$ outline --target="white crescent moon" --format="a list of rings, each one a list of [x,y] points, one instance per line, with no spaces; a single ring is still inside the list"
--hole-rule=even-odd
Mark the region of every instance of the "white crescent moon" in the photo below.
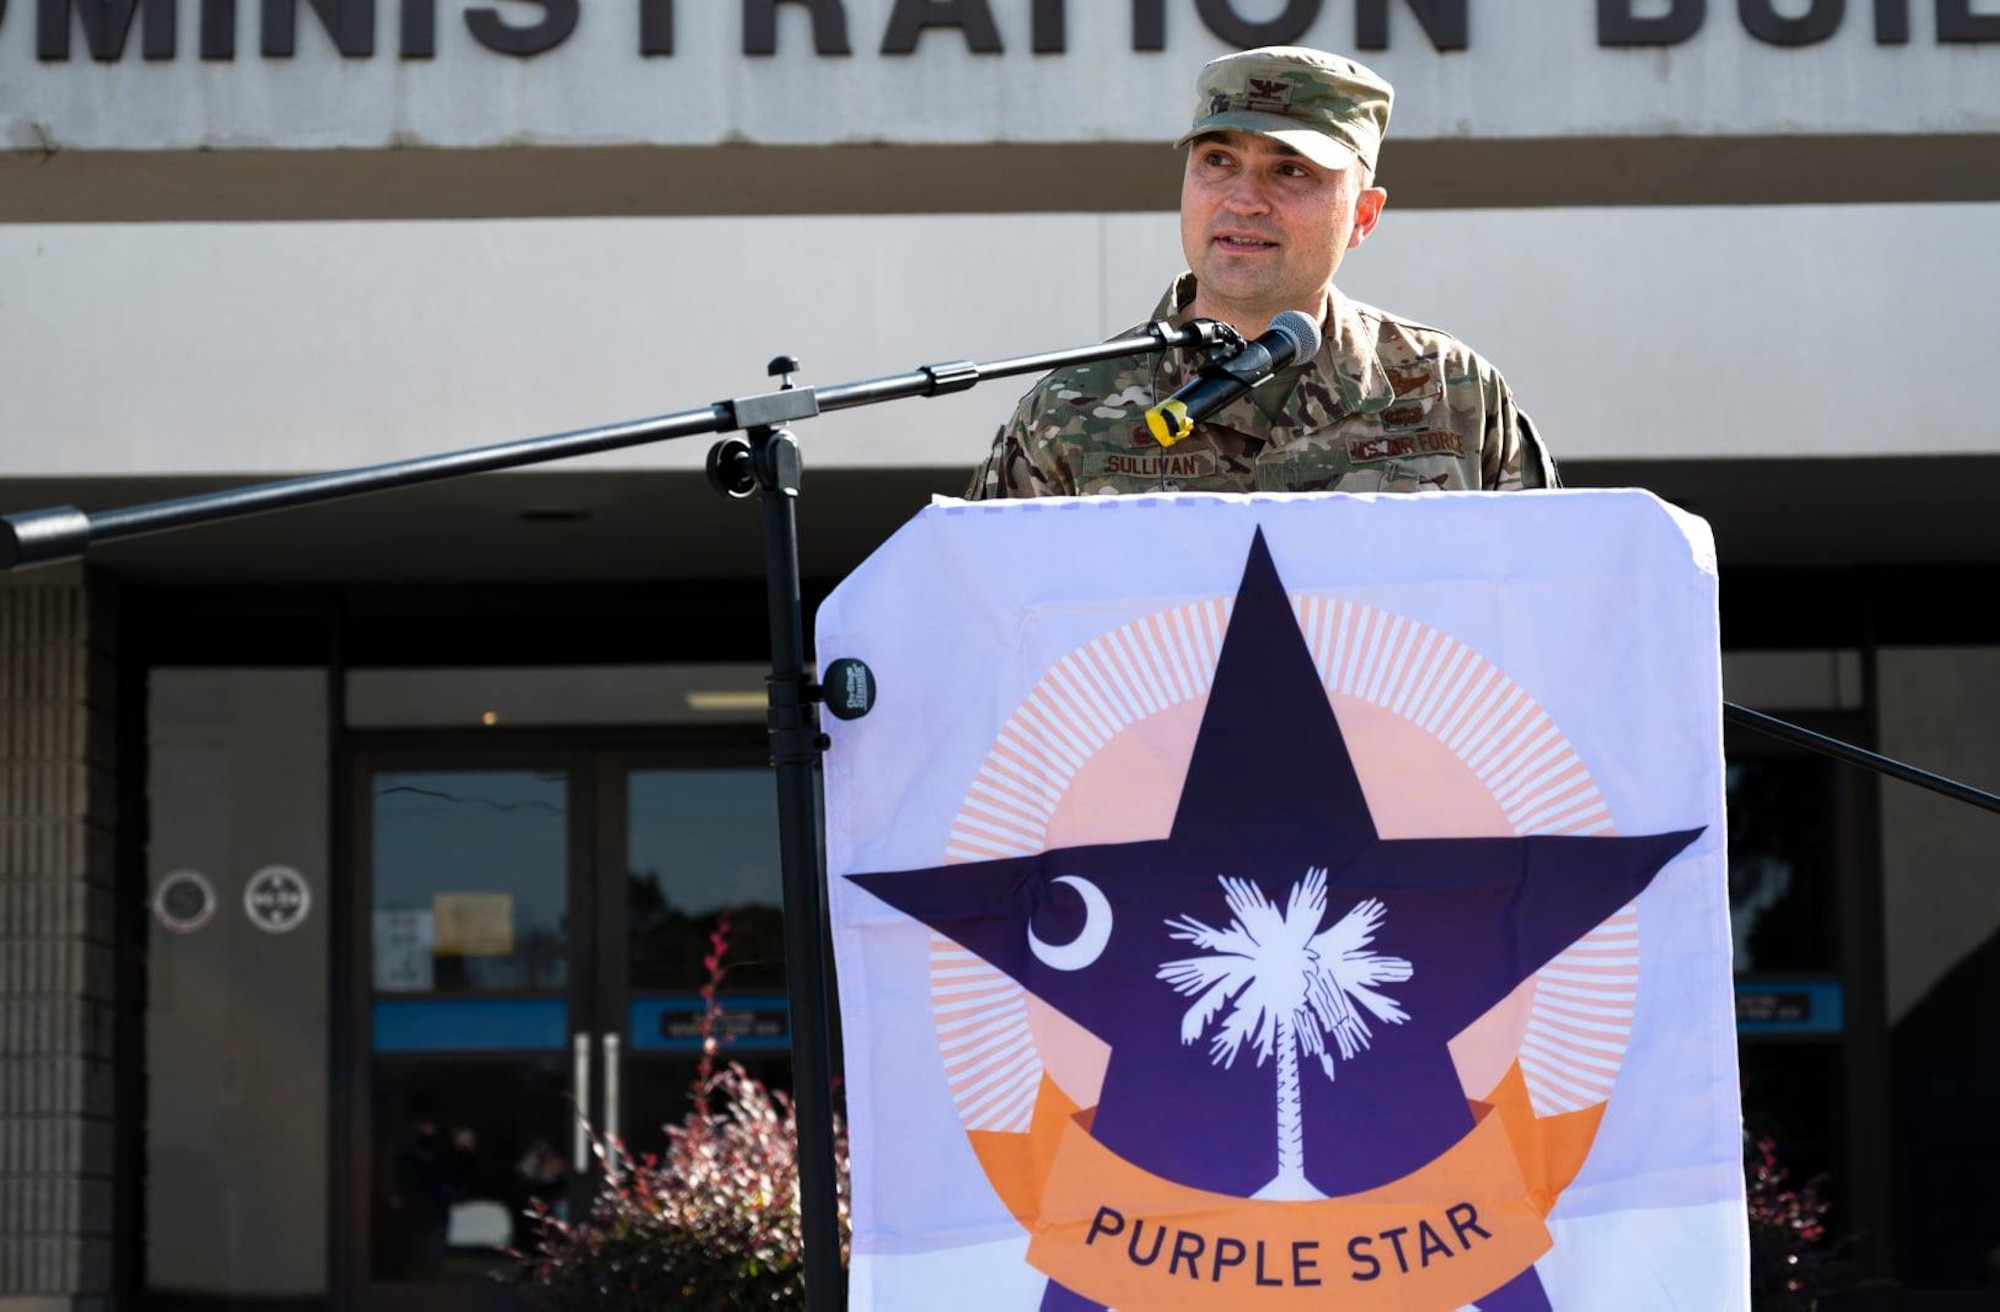
[[[1029,946],[1036,958],[1053,969],[1068,972],[1080,971],[1095,963],[1105,950],[1113,929],[1113,913],[1108,900],[1095,885],[1079,877],[1061,876],[1051,882],[1072,886],[1083,899],[1085,906],[1085,923],[1077,937],[1068,944],[1058,946],[1047,944],[1036,935],[1030,923],[1028,929]]]

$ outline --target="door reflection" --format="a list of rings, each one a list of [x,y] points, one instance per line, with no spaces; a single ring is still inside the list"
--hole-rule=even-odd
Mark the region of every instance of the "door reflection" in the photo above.
[[[373,915],[375,988],[381,992],[455,992],[562,989],[568,978],[566,777],[561,771],[380,772],[373,777],[371,908]]]
[[[561,1133],[569,1117],[567,1072],[559,1061],[420,1060],[379,1063],[374,1083],[373,1124],[377,1148],[374,1232],[375,1277],[386,1280],[430,1280],[479,1276],[511,1265],[502,1252],[520,1237],[521,1213],[538,1199],[560,1213],[569,1177]]]
[[[718,1000],[723,1009],[721,1060],[742,1063],[752,1076],[779,1090],[791,1086],[775,787],[770,770],[761,768],[634,770],[627,775],[627,963],[625,1021],[632,1060],[625,1081],[624,1138],[635,1151],[656,1151],[665,1141],[662,1127],[685,1117],[701,1051],[698,1027],[713,933],[726,926],[725,971]]]
[[[629,984],[635,992],[692,992],[707,982],[702,960],[709,951],[709,936],[723,918],[729,923],[728,988],[783,993],[785,985],[781,894],[775,791],[771,773],[764,769],[713,769],[709,770],[638,770],[629,774],[627,801],[629,930],[628,937]]]
[[[1840,959],[1836,765],[1822,756],[1757,756],[1733,750],[1726,769],[1730,911],[1739,1007],[1739,1060],[1745,1125],[1752,1134],[1773,1140],[1795,1186],[1824,1178],[1823,1192],[1834,1202],[1836,1229],[1852,1224],[1844,1146],[1848,1130],[1843,971]]]
[[[426,1281],[480,1276],[510,1263],[504,1252],[521,1234],[521,1212],[537,1199],[560,1211],[569,1186],[572,1074],[563,1057],[571,1033],[567,778],[560,770],[377,772],[372,777],[370,808],[370,1271],[376,1281]]]

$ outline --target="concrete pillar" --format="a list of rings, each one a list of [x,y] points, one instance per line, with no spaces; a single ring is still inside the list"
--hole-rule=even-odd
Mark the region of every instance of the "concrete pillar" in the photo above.
[[[0,579],[0,1312],[93,1312],[110,1307],[114,1258],[114,1040],[116,1036],[114,918],[115,718],[114,616],[108,588],[70,570]]]

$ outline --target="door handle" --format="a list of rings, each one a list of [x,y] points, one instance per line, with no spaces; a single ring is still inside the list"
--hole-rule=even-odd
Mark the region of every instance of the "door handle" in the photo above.
[[[586,1173],[590,1165],[590,1141],[588,1120],[590,1092],[590,1074],[592,1039],[589,1034],[580,1032],[573,1036],[573,1094],[575,1105],[575,1117],[573,1137],[573,1171],[579,1175]]]
[[[603,1037],[604,1059],[604,1122],[606,1129],[606,1138],[614,1151],[607,1156],[607,1170],[615,1176],[622,1144],[618,1143],[620,1135],[620,1120],[621,1037],[613,1031]]]

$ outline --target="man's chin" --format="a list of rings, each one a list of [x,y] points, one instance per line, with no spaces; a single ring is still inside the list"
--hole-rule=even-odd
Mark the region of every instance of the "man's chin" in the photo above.
[[[1289,303],[1283,292],[1267,283],[1223,276],[1213,277],[1197,273],[1197,304],[1212,312],[1208,316],[1222,318],[1241,325],[1255,318],[1259,331],[1270,318],[1271,314],[1263,314],[1260,307],[1275,306],[1282,308]]]
[[[1210,259],[1197,274],[1200,285],[1234,302],[1256,302],[1267,299],[1278,293],[1280,289],[1274,279],[1258,275],[1264,271],[1244,268],[1242,261]]]

